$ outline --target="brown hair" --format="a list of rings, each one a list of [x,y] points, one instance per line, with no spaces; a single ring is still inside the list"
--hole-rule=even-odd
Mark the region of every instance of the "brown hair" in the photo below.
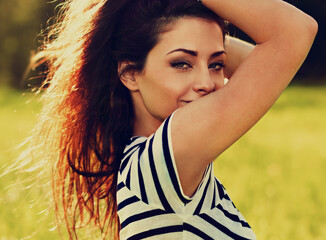
[[[43,86],[45,92],[43,96],[45,103],[39,130],[37,136],[46,159],[52,161],[53,193],[58,221],[63,220],[66,224],[70,239],[77,238],[77,225],[87,225],[92,221],[98,228],[103,238],[111,237],[118,239],[119,224],[117,215],[116,192],[117,174],[125,144],[132,135],[134,119],[132,103],[128,89],[124,87],[120,81],[118,71],[118,63],[127,59],[130,63],[124,71],[134,70],[142,71],[146,62],[146,58],[149,52],[157,43],[159,35],[167,25],[179,18],[188,16],[212,19],[218,22],[223,29],[223,20],[196,0],[71,0],[63,3],[57,19],[57,23],[53,25],[41,50],[32,60],[35,64],[46,63],[48,68],[46,79]]]

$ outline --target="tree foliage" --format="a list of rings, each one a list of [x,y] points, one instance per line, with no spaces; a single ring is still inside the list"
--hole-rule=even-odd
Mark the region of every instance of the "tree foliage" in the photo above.
[[[36,51],[41,44],[42,39],[40,36],[41,31],[45,29],[47,21],[50,17],[54,15],[54,8],[57,3],[44,0],[9,0],[0,0],[0,34],[1,38],[0,47],[0,84],[5,84],[17,88],[24,88],[27,86],[26,79],[24,79],[24,74],[27,68],[31,54]]]

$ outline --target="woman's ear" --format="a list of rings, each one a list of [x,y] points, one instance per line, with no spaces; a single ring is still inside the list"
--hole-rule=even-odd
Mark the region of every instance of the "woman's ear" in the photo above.
[[[129,64],[130,66],[130,62],[126,61],[123,61],[118,63],[118,72],[120,79],[121,82],[131,91],[137,91],[138,89],[138,85],[135,76],[135,70],[129,69],[128,68]]]

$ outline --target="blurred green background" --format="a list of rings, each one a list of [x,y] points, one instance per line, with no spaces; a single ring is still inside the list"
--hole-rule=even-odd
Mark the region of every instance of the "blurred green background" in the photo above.
[[[215,164],[215,173],[222,182],[236,204],[257,234],[258,239],[276,240],[301,239],[326,239],[326,195],[324,186],[326,181],[326,49],[324,45],[326,41],[325,27],[326,23],[326,3],[322,0],[299,0],[290,2],[314,17],[319,22],[319,32],[310,54],[291,85],[280,98],[268,114],[247,134],[218,158]],[[34,171],[27,171],[27,167],[18,169],[6,174],[7,168],[15,162],[23,148],[18,147],[29,135],[37,120],[37,114],[43,104],[28,89],[39,84],[39,80],[28,81],[23,77],[32,51],[37,50],[42,39],[38,34],[46,27],[46,22],[55,12],[54,8],[58,2],[42,0],[0,0],[0,204],[0,240],[15,239],[60,239],[58,231],[54,227],[54,217],[52,204],[48,197],[50,190]],[[231,31],[242,38],[248,38],[240,31],[232,27]],[[30,73],[28,79],[38,74]]]

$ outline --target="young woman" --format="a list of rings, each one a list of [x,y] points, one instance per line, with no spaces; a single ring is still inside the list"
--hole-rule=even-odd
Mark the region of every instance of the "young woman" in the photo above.
[[[53,160],[54,195],[58,217],[62,216],[66,223],[71,238],[77,237],[76,224],[93,223],[100,228],[103,238],[111,236],[115,239],[220,239],[255,239],[255,235],[244,218],[235,207],[222,185],[213,175],[212,162],[257,122],[273,104],[295,74],[307,55],[317,31],[317,24],[312,18],[290,5],[279,0],[206,0],[201,1],[188,0],[73,0],[65,3],[57,24],[50,33],[47,44],[34,60],[47,61],[49,68],[44,99],[47,103],[44,108],[42,126],[40,130],[41,141],[47,158]],[[244,31],[257,43],[256,47],[225,36],[224,18]],[[224,84],[225,77],[229,78],[228,84]]]

